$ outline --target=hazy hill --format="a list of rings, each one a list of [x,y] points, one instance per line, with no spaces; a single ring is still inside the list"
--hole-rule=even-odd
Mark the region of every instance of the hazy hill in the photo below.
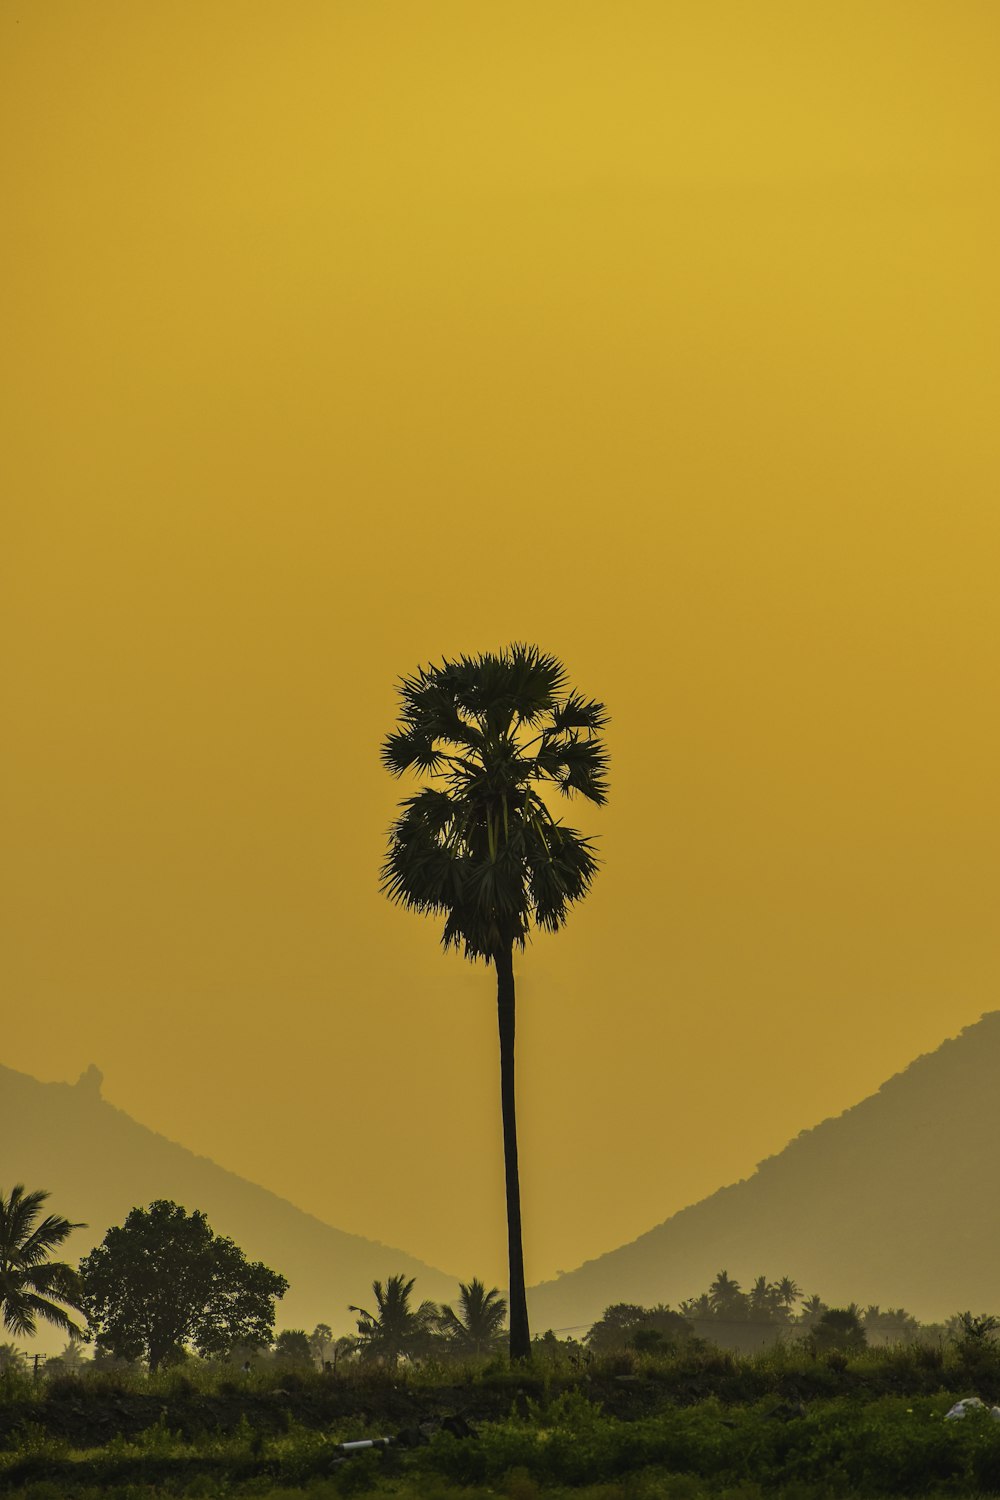
[[[458,1281],[393,1248],[331,1227],[283,1199],[146,1128],[100,1097],[100,1072],[91,1067],[76,1085],[42,1083],[27,1075],[0,1066],[0,1186],[7,1192],[15,1181],[50,1190],[52,1210],[89,1225],[67,1241],[67,1256],[75,1260],[101,1239],[109,1226],[122,1222],[129,1209],[162,1196],[204,1211],[215,1231],[231,1236],[253,1259],[260,1259],[289,1278],[290,1289],[278,1307],[278,1326],[311,1328],[321,1320],[338,1332],[354,1331],[348,1304],[371,1305],[371,1281],[399,1271],[418,1278],[416,1293],[439,1301],[454,1299]],[[49,1336],[44,1345],[61,1344],[59,1336]]]
[[[758,1274],[794,1276],[806,1293],[818,1292],[828,1301],[903,1305],[925,1320],[937,1320],[962,1309],[1000,1311],[1000,1014],[993,1011],[933,1052],[920,1057],[860,1104],[798,1136],[781,1153],[760,1163],[753,1175],[680,1212],[632,1242],[532,1290],[529,1303],[534,1328],[562,1328],[591,1321],[612,1301],[675,1302],[702,1291],[721,1267],[743,1283]]]

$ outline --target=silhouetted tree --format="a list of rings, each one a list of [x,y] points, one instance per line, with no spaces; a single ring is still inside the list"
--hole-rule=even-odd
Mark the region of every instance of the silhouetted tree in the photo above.
[[[82,1353],[81,1340],[71,1337],[58,1355],[46,1361],[46,1375],[51,1375],[59,1373],[78,1373],[84,1369],[89,1362]]]
[[[797,1325],[809,1330],[813,1328],[829,1309],[827,1305],[818,1294],[813,1294],[804,1300],[797,1319]]]
[[[816,1352],[838,1351],[844,1353],[860,1352],[866,1345],[866,1338],[857,1307],[853,1304],[846,1308],[831,1308],[826,1310],[814,1325],[809,1336],[809,1343]]]
[[[753,1320],[771,1322],[776,1321],[782,1316],[783,1306],[777,1284],[768,1282],[766,1276],[758,1276],[747,1294],[746,1308],[748,1316]]]
[[[680,1311],[687,1318],[701,1321],[712,1318],[715,1314],[715,1309],[708,1292],[703,1292],[697,1297],[685,1300],[680,1303]]]
[[[273,1351],[275,1362],[287,1367],[310,1368],[313,1364],[313,1357],[309,1337],[303,1329],[285,1329],[278,1333],[274,1343]]]
[[[339,1361],[348,1359],[357,1353],[359,1342],[357,1338],[349,1335],[342,1335],[335,1340],[332,1353],[332,1366],[335,1372]]]
[[[441,1307],[439,1326],[450,1347],[459,1353],[479,1355],[496,1349],[502,1338],[502,1331],[508,1305],[496,1287],[487,1291],[483,1282],[474,1277],[469,1284],[460,1283],[459,1313],[447,1304]]]
[[[515,988],[512,950],[524,947],[532,923],[553,932],[565,924],[571,904],[586,893],[598,868],[591,841],[555,818],[536,788],[545,786],[601,804],[607,799],[607,756],[598,735],[608,721],[603,705],[567,688],[563,664],[534,646],[514,645],[501,652],[443,662],[400,680],[400,724],[382,745],[383,764],[394,774],[419,773],[435,782],[404,801],[390,833],[388,853],[382,871],[382,889],[392,899],[420,912],[445,916],[443,942],[495,967],[497,986],[509,1263],[510,1357],[527,1358],[531,1347],[525,1294],[515,1104]]]
[[[746,1315],[746,1296],[742,1291],[738,1282],[728,1276],[726,1270],[720,1270],[709,1289],[708,1296],[713,1312],[721,1319],[738,1319]]]
[[[866,1307],[861,1319],[867,1338],[878,1343],[909,1342],[916,1338],[920,1331],[920,1325],[917,1319],[902,1307],[883,1309],[873,1304]]]
[[[332,1330],[329,1325],[320,1323],[316,1326],[309,1338],[309,1345],[311,1354],[316,1363],[321,1367],[329,1360],[333,1351],[335,1339]]]
[[[82,1303],[98,1348],[127,1361],[145,1357],[153,1371],[192,1344],[203,1356],[227,1354],[234,1346],[263,1347],[271,1344],[276,1302],[287,1291],[288,1281],[261,1263],[250,1263],[232,1240],[214,1235],[203,1212],[189,1212],[171,1201],[157,1200],[147,1209],[133,1208],[123,1226],[110,1228],[102,1243],[81,1261]]]
[[[650,1352],[691,1336],[691,1325],[682,1313],[662,1304],[649,1308],[634,1304],[623,1303],[609,1306],[587,1334],[585,1341],[591,1351],[598,1354],[619,1352],[630,1347],[640,1352]]]
[[[962,1349],[982,1349],[993,1343],[1000,1326],[1000,1318],[990,1314],[973,1315],[970,1311],[965,1311],[948,1320],[947,1329],[950,1337]]]
[[[351,1305],[349,1310],[358,1314],[359,1349],[362,1355],[383,1360],[394,1367],[400,1356],[414,1357],[426,1353],[431,1346],[438,1313],[437,1305],[425,1300],[416,1309],[410,1308],[410,1296],[416,1279],[399,1275],[390,1276],[384,1285],[379,1279],[371,1283],[378,1312],[373,1312]]]
[[[65,1310],[81,1311],[81,1289],[77,1273],[68,1263],[50,1260],[51,1255],[67,1238],[74,1229],[86,1227],[55,1215],[41,1217],[42,1207],[49,1195],[44,1189],[27,1193],[23,1184],[16,1184],[7,1198],[0,1190],[0,1308],[4,1327],[19,1336],[34,1336],[38,1317],[74,1335],[82,1337],[82,1331]]]
[[[620,1303],[608,1306],[604,1311],[601,1318],[592,1325],[584,1340],[592,1351],[599,1354],[620,1352],[626,1348],[633,1332],[642,1326],[647,1311],[642,1305]]]
[[[778,1297],[785,1316],[790,1319],[793,1312],[794,1304],[803,1297],[801,1289],[791,1277],[782,1276],[777,1283]]]

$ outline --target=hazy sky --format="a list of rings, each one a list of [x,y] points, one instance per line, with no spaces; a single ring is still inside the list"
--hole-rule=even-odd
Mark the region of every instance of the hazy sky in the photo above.
[[[106,1071],[105,1095],[140,1119],[346,1228],[399,1244],[459,1275],[505,1275],[493,975],[439,952],[437,926],[388,906],[376,876],[399,787],[378,766],[398,674],[444,654],[530,639],[562,656],[579,688],[610,705],[613,801],[573,819],[600,838],[606,868],[565,934],[536,941],[519,966],[522,1165],[530,1281],[616,1245],[725,1182],[998,1003],[998,231],[1000,11],[989,1],[508,0],[381,4],[374,0],[0,0],[2,631],[2,1062],[46,1079],[73,1078],[93,1059]]]

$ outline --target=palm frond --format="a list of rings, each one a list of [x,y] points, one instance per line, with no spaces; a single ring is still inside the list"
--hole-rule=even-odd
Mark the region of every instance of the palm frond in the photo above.
[[[577,792],[601,806],[607,801],[608,789],[606,775],[608,764],[608,755],[598,740],[581,738],[574,730],[565,739],[547,744],[537,759],[547,775],[558,784],[563,792],[569,794]]]
[[[565,701],[554,708],[552,716],[552,727],[557,733],[569,729],[585,729],[595,733],[608,725],[609,718],[604,704],[593,700],[588,700],[575,690],[568,695]]]

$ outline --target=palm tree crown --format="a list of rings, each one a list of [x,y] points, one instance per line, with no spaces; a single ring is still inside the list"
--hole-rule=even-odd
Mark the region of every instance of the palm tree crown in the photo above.
[[[421,1354],[429,1343],[433,1325],[438,1315],[438,1308],[430,1301],[423,1302],[416,1309],[410,1307],[410,1297],[416,1279],[400,1274],[389,1276],[384,1284],[376,1279],[372,1285],[377,1309],[375,1313],[353,1305],[348,1310],[358,1314],[357,1326],[362,1353],[382,1358],[394,1367],[400,1355]]]
[[[79,1309],[80,1286],[77,1274],[69,1264],[50,1260],[51,1252],[63,1243],[73,1229],[85,1226],[51,1214],[39,1221],[43,1205],[49,1194],[42,1190],[27,1193],[23,1184],[14,1185],[8,1199],[0,1190],[0,1302],[4,1326],[13,1333],[27,1338],[35,1334],[39,1316],[74,1336],[82,1337],[82,1332],[64,1308]]]
[[[424,913],[445,915],[444,945],[462,946],[467,957],[493,960],[499,946],[524,943],[532,922],[553,931],[565,924],[570,903],[585,894],[598,868],[591,841],[553,816],[538,789],[544,785],[603,804],[607,798],[607,755],[597,735],[607,722],[604,706],[566,688],[566,671],[558,660],[533,646],[515,645],[499,653],[465,657],[422,670],[400,680],[401,723],[382,745],[382,761],[392,773],[422,772],[436,782],[405,800],[390,833],[389,851],[382,871],[383,890],[394,900]]]
[[[484,1282],[474,1277],[469,1284],[460,1283],[459,1313],[449,1305],[442,1306],[438,1325],[455,1348],[479,1356],[498,1345],[507,1310],[507,1303],[496,1288],[487,1291]]]

